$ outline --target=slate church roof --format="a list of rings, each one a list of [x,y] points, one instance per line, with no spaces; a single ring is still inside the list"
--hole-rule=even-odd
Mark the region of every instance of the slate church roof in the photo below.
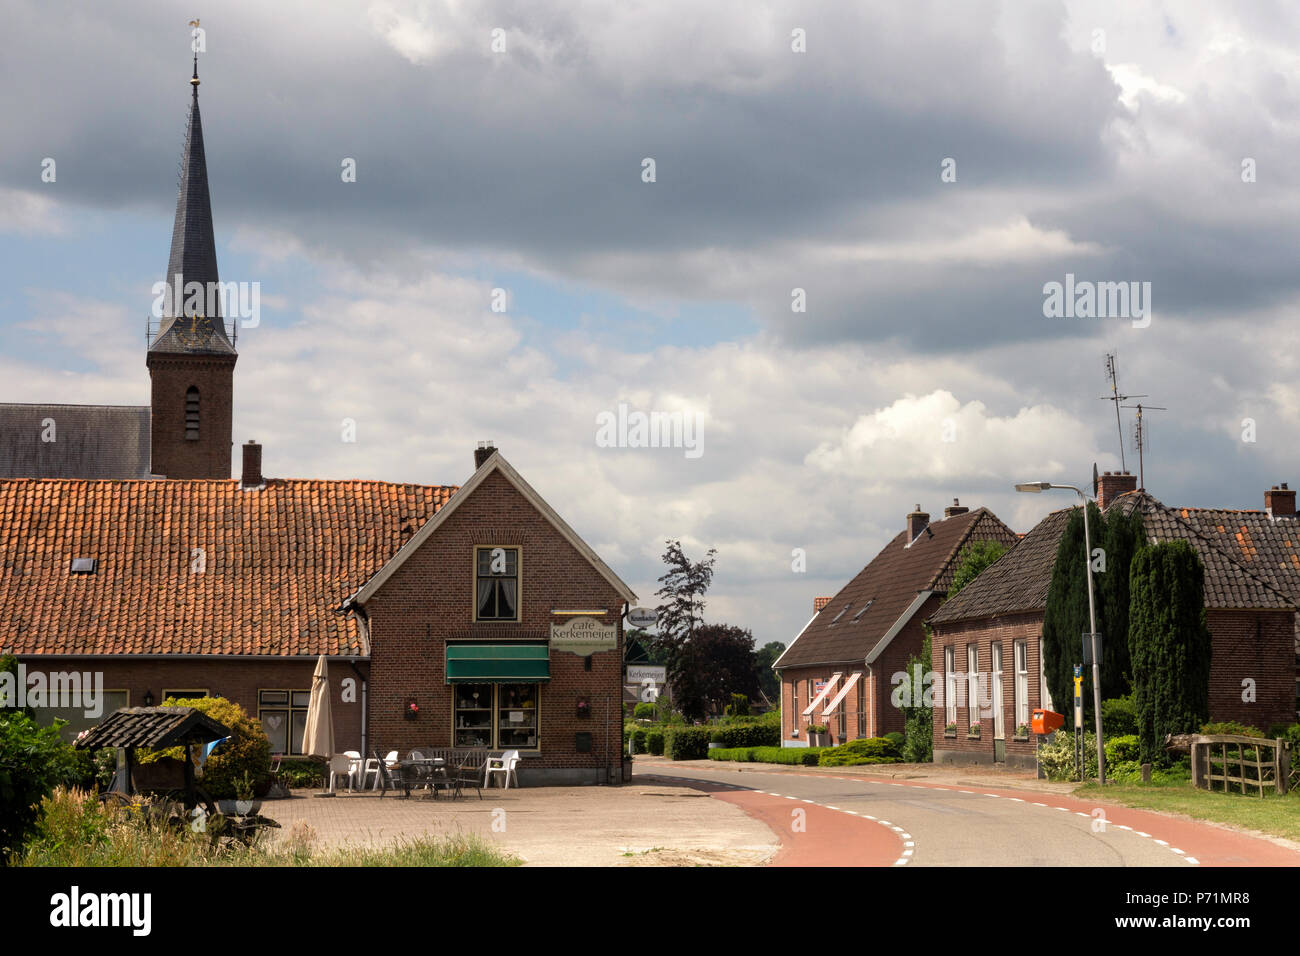
[[[146,406],[118,406],[0,403],[0,479],[25,477],[36,478],[136,479],[150,477],[150,408]]]

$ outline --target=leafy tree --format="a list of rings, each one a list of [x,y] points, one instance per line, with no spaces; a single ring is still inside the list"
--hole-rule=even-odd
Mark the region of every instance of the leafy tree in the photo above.
[[[1140,549],[1134,558],[1131,571],[1130,646],[1141,761],[1159,765],[1169,762],[1163,744],[1165,735],[1195,732],[1209,719],[1209,683],[1212,643],[1204,608],[1204,570],[1198,555],[1186,541],[1177,540]]]
[[[69,786],[81,783],[85,773],[85,763],[81,755],[60,738],[60,721],[49,727],[40,727],[29,715],[17,710],[0,710],[0,865],[4,865],[8,856],[21,850],[24,840],[33,830],[39,817],[41,801],[60,785]]]
[[[1093,578],[1097,628],[1102,635],[1101,681],[1103,699],[1122,697],[1129,692],[1131,663],[1129,658],[1130,568],[1134,553],[1143,541],[1142,519],[1138,513],[1127,515],[1117,508],[1110,509],[1105,518],[1091,501],[1088,514],[1094,554],[1099,547],[1102,554]],[[1082,509],[1075,509],[1060,540],[1052,573],[1043,625],[1044,670],[1048,687],[1056,706],[1066,715],[1068,727],[1073,725],[1073,664],[1082,662],[1082,635],[1090,630],[1086,568]],[[1086,727],[1094,724],[1091,668],[1084,668],[1083,691]]]
[[[699,719],[709,714],[720,714],[734,693],[756,696],[758,690],[755,666],[754,640],[751,631],[727,624],[697,624],[692,637],[681,644],[669,665],[668,678],[673,691],[673,702],[688,719]]]
[[[954,571],[952,583],[946,598],[952,598],[985,569],[1001,557],[1009,549],[999,541],[984,540],[974,542],[964,548],[959,557],[957,566]]]
[[[786,649],[786,645],[778,641],[770,641],[757,650],[755,659],[756,677],[761,693],[771,705],[775,706],[780,700],[781,685],[779,677],[772,669],[772,665]]]
[[[932,634],[927,624],[924,628],[924,637],[919,656],[913,655],[908,657],[905,679],[909,693],[906,699],[911,702],[902,707],[905,722],[904,743],[902,750],[903,759],[908,762],[930,762],[933,758],[933,718],[934,708],[925,703],[925,690],[924,675],[932,671]],[[918,668],[922,679],[917,681]]]
[[[656,633],[651,646],[671,659],[677,649],[691,638],[701,624],[705,603],[704,596],[712,581],[716,550],[711,548],[701,562],[691,562],[678,540],[668,540],[662,559],[669,570],[657,580],[663,585],[655,594],[665,600],[656,607],[657,618]]]

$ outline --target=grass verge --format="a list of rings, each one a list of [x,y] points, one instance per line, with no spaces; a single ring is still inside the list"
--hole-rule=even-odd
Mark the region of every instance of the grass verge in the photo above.
[[[1075,796],[1103,799],[1134,808],[1154,810],[1266,833],[1300,842],[1300,793],[1293,792],[1283,796],[1268,793],[1264,797],[1198,790],[1191,787],[1190,781],[1146,784],[1136,783],[1109,784],[1103,788],[1095,783],[1084,784],[1074,791]]]

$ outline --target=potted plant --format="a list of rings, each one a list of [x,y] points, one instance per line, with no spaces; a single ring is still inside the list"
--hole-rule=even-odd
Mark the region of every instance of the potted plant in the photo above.
[[[968,739],[979,739],[981,735],[981,725],[978,723],[974,723],[969,726],[968,731]]]
[[[809,747],[821,747],[829,745],[828,725],[823,725],[816,724],[807,726]]]
[[[1031,734],[1031,727],[1027,724],[1019,724],[1016,729],[1015,738],[1021,740],[1027,740]]]
[[[233,780],[237,799],[231,800],[218,800],[218,810],[227,816],[246,816],[255,814],[261,809],[261,801],[254,800],[254,784],[251,775],[246,771],[243,775]]]
[[[957,733],[957,724],[954,722],[950,722],[945,725],[945,737],[956,737]]]
[[[720,730],[715,730],[710,735],[708,749],[725,749],[724,733]]]
[[[621,778],[623,783],[628,783],[632,781],[633,761],[633,757],[629,754],[624,754],[622,764],[622,773]]]
[[[414,719],[418,717],[420,709],[417,701],[413,698],[408,698],[404,707],[404,716],[408,719]]]

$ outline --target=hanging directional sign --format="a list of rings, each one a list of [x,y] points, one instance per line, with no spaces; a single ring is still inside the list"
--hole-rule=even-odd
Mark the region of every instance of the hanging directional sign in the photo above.
[[[629,610],[627,614],[627,621],[633,627],[643,629],[653,628],[656,624],[657,620],[657,615],[655,609],[637,607]]]

